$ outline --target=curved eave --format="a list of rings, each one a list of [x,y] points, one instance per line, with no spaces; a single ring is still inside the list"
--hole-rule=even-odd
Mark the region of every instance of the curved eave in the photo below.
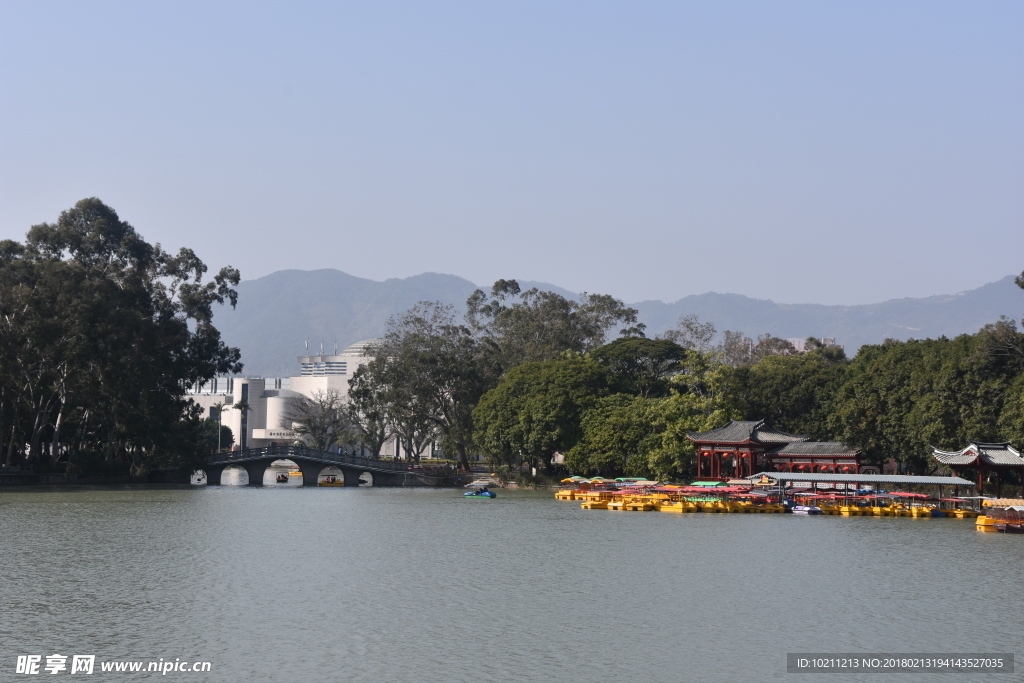
[[[714,439],[700,438],[700,434],[687,434],[687,438],[696,443],[718,444],[733,445],[764,445],[749,439],[741,441],[730,441]]]

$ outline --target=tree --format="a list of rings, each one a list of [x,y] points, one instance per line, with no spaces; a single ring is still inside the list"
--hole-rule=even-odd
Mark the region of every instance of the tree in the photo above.
[[[444,450],[457,456],[463,468],[469,469],[469,452],[473,442],[472,412],[483,393],[497,381],[497,368],[482,352],[479,340],[465,327],[456,323],[453,307],[436,302],[421,302],[404,314],[390,320],[383,341],[374,348],[373,360],[381,366],[376,385],[387,406],[391,400],[407,401],[408,405],[402,407],[410,416],[432,422],[439,432]]]
[[[718,349],[722,356],[723,362],[732,367],[740,367],[751,363],[753,348],[754,344],[752,340],[744,335],[742,332],[727,330],[723,334],[723,339]]]
[[[231,429],[226,425],[220,424],[218,420],[210,419],[205,419],[200,421],[200,432],[205,454],[220,451],[225,444],[229,449],[233,444],[234,438]]]
[[[324,391],[313,391],[311,396],[295,396],[288,399],[282,419],[281,427],[293,430],[302,439],[319,451],[329,451],[332,445],[344,443],[348,440],[348,424],[345,418],[345,402],[341,393],[336,390],[330,389]]]
[[[590,356],[609,369],[618,381],[622,391],[647,398],[668,394],[669,378],[680,370],[688,352],[676,343],[665,339],[649,339],[641,337],[623,337],[590,352]]]
[[[81,201],[60,215],[57,223],[32,226],[23,245],[6,239],[0,245],[0,437],[6,440],[8,462],[44,467],[57,463],[72,464],[76,458],[113,465],[119,462],[136,475],[158,466],[197,464],[205,455],[198,435],[199,417],[185,396],[185,387],[212,378],[215,374],[241,371],[239,350],[225,346],[212,322],[213,303],[237,302],[238,271],[225,267],[209,281],[203,282],[207,268],[192,250],[182,249],[175,255],[145,241],[109,207],[96,198]]]
[[[353,441],[362,445],[375,457],[379,457],[382,447],[392,435],[393,428],[389,419],[382,368],[387,361],[387,357],[381,357],[359,367],[349,381],[348,399],[346,405],[347,418],[351,428]]]
[[[727,330],[723,334],[723,341],[718,350],[721,351],[724,362],[733,367],[741,367],[754,364],[767,356],[792,354],[795,350],[790,342],[767,333],[759,335],[756,343],[741,332]]]
[[[581,423],[581,437],[566,455],[566,464],[575,471],[601,474],[605,476],[640,476],[666,479],[681,476],[693,470],[694,444],[686,438],[690,431],[703,431],[719,426],[737,416],[727,393],[725,369],[713,354],[688,354],[679,373],[672,378],[673,394],[664,398],[649,398],[619,394],[600,399],[593,407],[584,412]]]
[[[219,425],[216,451],[219,452],[222,450],[222,441],[221,437],[224,428],[223,421],[223,410],[225,405],[223,402],[219,402],[212,405],[211,407],[216,413],[217,424]],[[233,434],[228,444],[229,449],[233,442]],[[230,429],[229,428],[227,434],[231,434]]]
[[[605,367],[590,358],[569,354],[562,359],[524,364],[511,369],[496,387],[483,395],[473,413],[476,443],[494,466],[517,470],[524,462],[547,469],[555,452],[564,452],[573,446],[580,437],[580,421],[583,411],[600,398],[609,394],[613,378]]]
[[[1016,321],[1003,316],[995,323],[989,324],[983,327],[979,334],[982,342],[983,348],[987,353],[1000,355],[1013,356],[1024,358],[1024,335],[1018,329]],[[1016,280],[1021,281],[1020,276]]]
[[[1017,378],[1024,372],[1024,359],[1015,356],[988,353],[984,333],[973,335],[961,335],[954,339],[912,340],[905,342],[887,340],[884,344],[863,347],[850,364],[847,378],[836,394],[835,407],[829,417],[829,426],[840,439],[859,447],[869,461],[880,464],[891,457],[904,469],[912,473],[928,473],[937,467],[931,456],[931,446],[958,450],[967,440],[986,441],[1004,441],[1002,428],[1013,423],[1013,402]]]
[[[491,352],[503,371],[526,362],[538,362],[554,359],[565,351],[586,352],[603,344],[609,331],[619,324],[628,326],[620,332],[642,337],[644,326],[637,323],[637,311],[608,295],[582,293],[578,301],[567,299],[559,294],[534,288],[522,293],[516,280],[497,280],[488,294],[477,289],[467,301],[466,322],[473,334],[485,341],[485,348]]]
[[[704,354],[712,350],[712,343],[717,333],[715,326],[712,322],[702,323],[698,315],[694,314],[681,316],[675,328],[666,331],[661,337],[676,343],[685,349]]]
[[[830,440],[833,436],[828,420],[833,411],[837,392],[846,378],[846,371],[849,364],[842,349],[820,347],[802,355],[768,355],[754,365],[739,368],[733,375],[732,387],[746,420],[765,419],[771,426],[790,433],[808,435],[815,440]]]

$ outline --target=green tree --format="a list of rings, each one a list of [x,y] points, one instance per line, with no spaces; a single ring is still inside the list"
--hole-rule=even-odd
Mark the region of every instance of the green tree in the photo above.
[[[623,337],[594,350],[589,355],[598,362],[607,367],[618,381],[623,392],[639,395],[647,398],[668,394],[670,378],[681,370],[683,361],[687,356],[688,352],[677,344],[666,339],[649,339],[642,337]]]
[[[383,370],[388,359],[382,356],[359,367],[349,381],[348,399],[346,407],[348,421],[351,427],[354,441],[369,450],[372,456],[379,457],[382,447],[392,437],[392,426],[389,418],[384,375]]]
[[[185,396],[185,387],[208,380],[218,373],[240,372],[239,351],[225,346],[211,320],[214,303],[237,302],[238,271],[226,267],[205,283],[206,265],[188,248],[171,255],[158,245],[150,245],[110,208],[97,199],[85,199],[61,214],[56,224],[38,224],[29,230],[24,245],[7,240],[0,243],[0,400],[0,439],[6,439],[8,462],[34,466],[83,461],[125,464],[136,475],[158,466],[195,464],[205,456],[198,434],[199,415]]]
[[[492,464],[498,467],[517,469],[524,462],[547,469],[555,452],[564,452],[573,446],[580,436],[580,421],[583,411],[601,397],[609,394],[612,377],[606,368],[590,358],[569,354],[565,358],[543,362],[526,363],[510,370],[496,387],[483,395],[473,413],[476,443]]]
[[[738,368],[733,376],[732,390],[741,406],[745,419],[764,419],[775,428],[795,434],[805,434],[817,440],[829,440],[833,435],[828,420],[834,408],[835,396],[846,377],[846,371],[849,364],[842,349],[821,347],[804,354],[788,355],[770,355],[763,358],[755,365]]]
[[[621,334],[642,335],[644,326],[637,323],[637,311],[608,295],[582,293],[578,301],[566,298],[554,292],[532,289],[522,292],[516,280],[497,280],[489,294],[477,289],[467,301],[466,321],[473,334],[485,341],[484,348],[491,352],[503,371],[526,362],[538,362],[554,359],[565,351],[586,352],[603,344],[610,330],[619,325],[626,325]]]
[[[716,354],[703,354],[690,353],[682,364],[681,371],[672,378],[673,394],[664,398],[649,398],[617,394],[599,400],[594,407],[584,412],[581,422],[582,436],[566,455],[566,464],[574,471],[601,474],[605,476],[642,476],[665,480],[686,475],[694,470],[694,444],[686,438],[689,432],[705,431],[722,425],[738,416],[727,390],[727,369]]]
[[[464,326],[457,324],[453,307],[435,302],[422,302],[402,315],[390,320],[383,341],[374,348],[374,360],[384,368],[382,389],[386,404],[390,397],[410,402],[403,409],[418,419],[429,421],[435,425],[445,452],[455,454],[463,467],[469,469],[469,453],[473,443],[472,412],[483,393],[497,381],[497,369],[483,354],[479,340]],[[388,386],[391,382],[392,377],[402,388],[392,391]]]
[[[962,335],[954,339],[896,341],[888,340],[882,345],[863,347],[850,365],[847,381],[839,388],[829,424],[837,435],[860,448],[870,462],[881,464],[888,458],[896,460],[905,471],[920,473],[931,471],[937,466],[931,456],[931,446],[953,449],[962,447],[967,440],[1000,441],[1002,436],[1001,427],[1013,418],[1002,417],[1007,398],[1013,396],[1016,379],[1021,373],[1024,360],[1013,355],[991,353],[983,333],[974,335]]]
[[[218,420],[210,419],[204,419],[199,422],[200,434],[205,454],[219,451],[224,447],[230,448],[234,444],[234,439],[232,431],[227,425],[220,424]]]

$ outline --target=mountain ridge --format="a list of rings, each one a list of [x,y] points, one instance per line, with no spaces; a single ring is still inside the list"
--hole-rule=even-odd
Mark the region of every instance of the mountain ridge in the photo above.
[[[467,298],[479,286],[460,276],[433,272],[379,281],[354,276],[336,269],[301,270],[286,269],[240,283],[238,308],[221,307],[213,318],[226,343],[242,348],[245,375],[286,376],[296,373],[296,357],[303,354],[307,338],[313,351],[323,342],[325,352],[383,334],[388,319],[423,300],[452,304],[461,314]],[[1024,311],[1024,292],[1014,284],[1014,275],[1010,275],[972,290],[918,298],[908,297],[860,305],[784,304],[733,293],[708,292],[689,296],[668,303],[653,299],[632,304],[651,337],[674,326],[681,315],[696,314],[704,321],[714,323],[718,331],[739,330],[752,337],[767,332],[782,337],[834,337],[852,356],[861,345],[880,343],[887,338],[903,339],[948,336],[974,332],[1003,315],[1018,319]],[[524,290],[534,287],[576,297],[571,291],[547,283],[519,280]]]

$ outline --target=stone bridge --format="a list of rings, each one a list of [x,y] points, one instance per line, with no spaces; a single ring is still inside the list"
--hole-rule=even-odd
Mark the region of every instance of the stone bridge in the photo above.
[[[232,466],[240,466],[247,471],[250,486],[262,486],[265,471],[274,461],[286,459],[295,463],[302,472],[303,486],[317,486],[320,472],[327,467],[339,468],[343,474],[346,487],[359,485],[360,475],[370,473],[373,486],[459,486],[465,483],[465,477],[451,470],[413,468],[408,461],[389,461],[339,453],[328,452],[296,446],[273,446],[217,453],[210,455],[204,469],[209,485],[220,485],[223,470]]]

